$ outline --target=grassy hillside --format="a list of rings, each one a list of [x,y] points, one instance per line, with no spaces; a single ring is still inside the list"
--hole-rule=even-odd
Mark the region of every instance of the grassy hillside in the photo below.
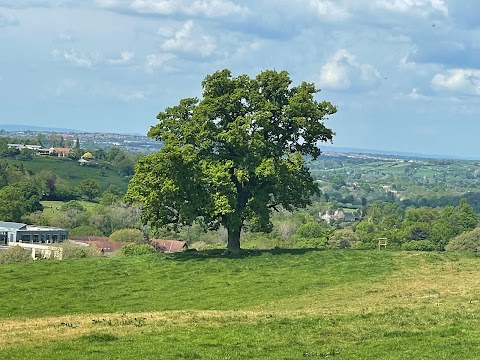
[[[248,252],[241,258],[224,258],[217,252],[188,253],[175,255],[84,259],[68,261],[41,261],[22,264],[2,265],[0,327],[7,336],[0,337],[2,359],[30,358],[35,359],[131,359],[293,359],[316,358],[361,359],[463,359],[476,358],[480,340],[480,321],[477,316],[480,304],[480,257],[442,253],[407,253],[380,251],[280,251]]]
[[[128,179],[126,179],[113,169],[107,167],[87,166],[80,166],[77,161],[65,158],[56,158],[50,157],[34,156],[32,160],[24,161],[13,159],[6,159],[9,164],[20,165],[36,174],[44,170],[53,171],[57,176],[60,179],[70,186],[77,186],[83,179],[93,179],[98,181],[101,186],[101,192],[105,191],[111,184],[116,185],[125,191],[128,184]]]

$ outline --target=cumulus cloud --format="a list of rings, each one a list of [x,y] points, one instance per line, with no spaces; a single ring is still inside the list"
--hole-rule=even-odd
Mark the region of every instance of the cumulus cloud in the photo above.
[[[444,73],[438,73],[433,77],[431,82],[432,88],[438,91],[447,91],[467,95],[473,95],[480,96],[480,69],[452,69],[447,71]]]
[[[238,16],[243,16],[248,13],[248,8],[244,6],[235,4],[234,2],[226,0],[197,0],[193,1],[185,0],[137,0],[129,1],[107,0],[97,0],[96,3],[100,6],[108,9],[126,11],[138,14],[173,15],[178,14],[192,16],[201,16],[209,18],[214,18]]]
[[[108,59],[107,62],[108,64],[115,65],[127,65],[131,63],[134,57],[134,52],[124,51],[120,54],[120,57],[118,58],[112,59]]]
[[[341,49],[334,53],[330,58],[322,67],[320,73],[320,86],[326,88],[337,90],[346,90],[352,88],[370,88],[379,82],[380,75],[377,69],[373,66],[369,64],[362,64],[357,61],[355,56],[345,49]]]
[[[204,33],[201,29],[195,28],[194,22],[190,20],[184,23],[178,30],[174,32],[173,36],[164,40],[161,45],[161,49],[165,51],[165,52],[180,53],[186,54],[191,56],[204,58],[212,55],[216,49],[216,45],[214,39],[210,36]]]

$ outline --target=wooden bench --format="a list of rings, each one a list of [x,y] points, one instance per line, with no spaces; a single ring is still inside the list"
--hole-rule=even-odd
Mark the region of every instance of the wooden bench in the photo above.
[[[386,248],[388,243],[387,238],[379,238],[378,241],[378,248],[380,251],[381,247]]]

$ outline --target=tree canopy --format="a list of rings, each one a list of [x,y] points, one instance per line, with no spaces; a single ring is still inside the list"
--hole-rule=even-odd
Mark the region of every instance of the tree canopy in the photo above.
[[[247,226],[252,230],[271,231],[270,212],[280,206],[288,210],[308,205],[312,195],[320,192],[306,165],[306,157],[315,159],[320,155],[319,142],[332,141],[334,134],[332,130],[324,126],[324,121],[338,110],[330,102],[314,100],[314,96],[318,91],[314,84],[305,82],[293,87],[288,72],[269,70],[262,72],[253,79],[244,74],[234,78],[229,70],[222,70],[206,77],[202,83],[203,99],[185,98],[178,105],[167,108],[158,114],[159,123],[151,128],[148,135],[164,144],[161,150],[140,159],[137,163],[125,199],[130,202],[139,201],[143,207],[142,219],[153,227],[190,225],[195,221],[212,230],[224,225],[228,233],[227,252],[235,253],[240,251],[240,231]]]

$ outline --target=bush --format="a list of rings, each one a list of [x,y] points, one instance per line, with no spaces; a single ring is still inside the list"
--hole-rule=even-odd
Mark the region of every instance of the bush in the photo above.
[[[122,242],[131,242],[141,244],[141,243],[145,243],[145,237],[142,231],[138,229],[121,229],[112,233],[109,237],[111,241]]]
[[[97,250],[88,246],[83,246],[72,244],[74,243],[66,242],[58,245],[62,250],[62,259],[77,259],[95,256],[98,256],[99,254]]]
[[[467,252],[477,252],[480,248],[480,227],[475,229],[461,234],[455,237],[446,245],[445,249],[446,251]]]
[[[426,240],[413,240],[402,244],[401,248],[402,250],[411,251],[433,251],[437,249],[436,245],[430,241]]]
[[[18,246],[12,246],[5,250],[1,250],[0,253],[0,263],[6,264],[7,263],[12,263],[23,262],[27,261],[32,260],[31,256],[30,256],[28,251],[21,247],[17,245]]]
[[[152,245],[146,244],[129,243],[124,246],[120,249],[122,254],[124,255],[131,256],[143,255],[156,253],[155,249]]]
[[[297,238],[295,241],[295,245],[300,248],[309,248],[326,249],[328,248],[327,239],[325,238]]]
[[[86,210],[81,204],[81,203],[75,200],[71,200],[61,205],[60,210],[64,212],[68,211],[69,210],[76,210],[80,212],[85,212]]]
[[[69,232],[69,235],[74,236],[103,236],[102,232],[96,228],[92,226],[88,225],[83,225],[71,229]]]
[[[316,238],[329,237],[333,233],[333,229],[325,222],[310,221],[297,228],[295,235],[301,238]]]
[[[328,240],[329,245],[333,248],[340,248],[338,249],[350,248],[356,244],[359,240],[359,237],[352,230],[348,229],[340,229],[342,230],[337,230],[332,237]]]

